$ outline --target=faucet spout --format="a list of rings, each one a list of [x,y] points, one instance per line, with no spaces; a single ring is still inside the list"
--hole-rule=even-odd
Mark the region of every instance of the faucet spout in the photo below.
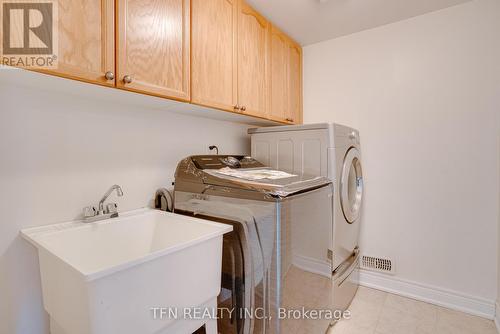
[[[119,197],[123,196],[123,192],[122,188],[118,185],[113,185],[103,196],[101,200],[99,202],[99,211],[102,212],[104,211],[104,203],[107,199],[112,193],[113,191],[117,191],[116,192]]]

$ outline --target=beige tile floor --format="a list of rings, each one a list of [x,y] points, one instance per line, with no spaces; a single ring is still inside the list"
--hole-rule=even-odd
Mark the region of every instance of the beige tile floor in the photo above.
[[[361,286],[350,308],[352,316],[351,320],[342,320],[329,330],[328,334],[497,334],[494,323],[489,320],[410,299],[367,288]]]

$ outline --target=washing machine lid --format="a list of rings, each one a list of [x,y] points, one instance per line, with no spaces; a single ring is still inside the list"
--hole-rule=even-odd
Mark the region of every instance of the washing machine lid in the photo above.
[[[339,193],[340,191],[340,200],[342,211],[347,222],[351,224],[355,222],[360,216],[363,194],[364,186],[360,153],[355,147],[351,147],[347,152],[344,159],[341,173]]]
[[[206,170],[205,173],[211,176],[204,180],[205,185],[206,184],[256,191],[278,197],[286,197],[321,187],[331,184],[331,180],[321,176],[315,176],[303,174],[301,175],[292,174],[282,171],[274,170],[267,167],[263,168],[241,169],[236,170],[227,167],[219,170]]]
[[[180,183],[189,184],[197,184],[201,186],[197,191],[202,191],[208,186],[215,186],[224,187],[230,189],[240,189],[254,191],[267,194],[272,196],[285,197],[331,184],[331,180],[326,177],[302,174],[302,175],[291,174],[284,171],[277,171],[265,166],[251,157],[237,156],[211,155],[213,156],[192,156],[184,159],[178,164],[176,172],[176,184]]]

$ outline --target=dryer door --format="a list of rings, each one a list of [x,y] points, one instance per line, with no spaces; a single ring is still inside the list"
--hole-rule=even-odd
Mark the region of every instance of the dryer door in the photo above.
[[[345,156],[342,170],[340,188],[340,200],[343,213],[347,222],[351,224],[357,220],[360,214],[363,194],[363,179],[361,162],[360,153],[355,147],[351,147]]]

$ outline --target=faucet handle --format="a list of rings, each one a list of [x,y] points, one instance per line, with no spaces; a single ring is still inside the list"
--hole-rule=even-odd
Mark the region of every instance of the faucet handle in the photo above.
[[[89,206],[84,208],[83,213],[85,218],[88,218],[96,216],[96,208],[92,206]]]
[[[116,203],[109,203],[108,205],[107,203],[106,209],[106,213],[111,214],[117,213],[118,212],[117,205]]]

